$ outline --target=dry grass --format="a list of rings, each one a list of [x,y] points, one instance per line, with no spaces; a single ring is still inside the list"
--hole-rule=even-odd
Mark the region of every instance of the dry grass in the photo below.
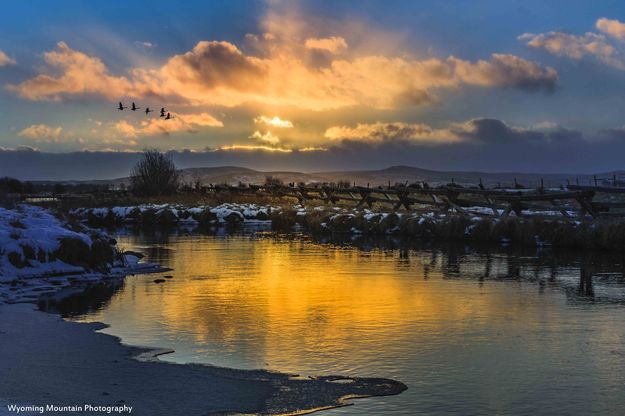
[[[414,216],[404,216],[400,219],[395,213],[382,218],[380,214],[366,220],[362,214],[353,215],[337,214],[332,211],[309,211],[306,216],[296,216],[293,210],[275,214],[272,218],[274,230],[286,230],[297,223],[313,234],[324,233],[349,234],[355,229],[366,235],[381,235],[390,233],[407,237],[433,241],[447,241],[500,244],[504,241],[512,245],[522,247],[546,246],[614,251],[625,251],[625,219],[587,220],[578,222],[563,219],[527,218],[510,217],[498,219],[486,217],[478,221],[472,221],[468,218],[458,215],[450,215],[434,220],[430,218]]]

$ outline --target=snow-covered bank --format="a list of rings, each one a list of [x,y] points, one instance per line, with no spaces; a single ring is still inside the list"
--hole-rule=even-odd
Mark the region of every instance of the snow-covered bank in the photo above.
[[[366,220],[375,222],[389,215],[403,216],[428,219],[445,218],[446,214],[438,210],[412,212],[396,214],[392,211],[360,209],[355,208],[315,206],[311,207],[304,207],[300,205],[286,206],[277,206],[250,204],[226,203],[215,206],[202,205],[196,206],[190,206],[171,204],[150,204],[130,206],[87,208],[79,208],[69,211],[70,216],[80,221],[95,225],[134,224],[172,224],[181,223],[194,225],[207,225],[234,224],[246,222],[268,221],[295,211],[299,217],[326,214],[329,223],[338,215],[363,216]],[[481,207],[470,207],[465,210],[479,219],[478,215],[492,214],[492,210]],[[546,211],[524,212],[525,215],[558,217],[562,214],[558,211]]]
[[[34,302],[42,295],[53,293],[78,283],[92,282],[140,272],[144,273],[159,270],[158,265],[139,263],[139,257],[133,253],[124,253],[117,248],[115,240],[103,233],[80,224],[73,224],[59,218],[46,209],[29,205],[21,205],[15,209],[0,208],[0,304],[4,302]]]
[[[220,414],[300,414],[315,410],[344,405],[346,398],[399,394],[406,389],[406,385],[393,380],[377,378],[349,378],[328,376],[311,379],[295,378],[289,375],[263,371],[247,371],[199,365],[180,365],[151,360],[140,361],[132,358],[142,353],[145,357],[148,350],[123,346],[117,338],[93,331],[103,328],[103,324],[84,324],[64,321],[58,316],[37,311],[30,305],[0,305],[0,389],[1,404],[76,406],[132,406],[132,415],[158,416]],[[63,412],[55,414],[77,414]]]
[[[260,206],[253,204],[232,204],[226,203],[214,207],[203,205],[190,207],[179,205],[163,204],[157,205],[151,204],[132,206],[105,208],[80,208],[72,210],[69,214],[76,219],[95,225],[124,224],[169,224],[180,223],[205,225],[234,224],[252,221],[267,221],[272,212],[281,208],[270,206]]]
[[[69,214],[78,220],[92,225],[139,224],[184,224],[191,227],[242,224],[250,222],[261,222],[270,223],[273,229],[283,231],[303,229],[312,233],[328,233],[379,235],[391,234],[417,238],[425,240],[456,241],[540,247],[551,246],[586,248],[619,251],[625,250],[625,219],[599,219],[564,217],[560,211],[541,211],[523,212],[523,218],[512,215],[503,217],[481,207],[466,207],[462,213],[428,209],[398,212],[357,208],[294,205],[277,207],[252,204],[224,204],[213,207],[207,206],[189,207],[165,204],[127,207],[103,208],[85,208],[74,210]]]

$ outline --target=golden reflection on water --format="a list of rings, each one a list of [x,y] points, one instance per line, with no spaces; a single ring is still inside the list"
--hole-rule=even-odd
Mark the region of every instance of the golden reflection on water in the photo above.
[[[416,400],[420,387],[437,390],[419,405],[436,404],[437,395],[458,384],[455,400],[464,406],[475,399],[474,411],[500,411],[518,396],[518,390],[546,389],[545,382],[565,373],[572,383],[586,379],[589,370],[607,384],[606,392],[623,382],[623,373],[614,373],[614,368],[625,368],[624,355],[606,355],[606,351],[624,351],[625,330],[603,313],[585,309],[585,304],[570,309],[567,285],[576,286],[576,274],[568,280],[553,280],[553,271],[504,258],[464,258],[448,252],[444,257],[432,251],[406,253],[379,250],[365,251],[299,241],[268,238],[188,236],[150,248],[150,259],[172,268],[174,278],[161,285],[153,284],[154,275],[129,278],[125,286],[104,309],[85,318],[112,324],[108,331],[135,345],[174,348],[176,353],[166,359],[182,362],[202,362],[241,368],[264,368],[308,374],[344,373],[350,375],[395,377],[412,387],[398,402]],[[119,245],[141,249],[144,241],[134,237],[121,237]],[[541,285],[519,278],[520,274],[541,280]],[[586,362],[574,365],[583,356]]]
[[[453,333],[469,327],[498,325],[504,316],[514,313],[525,300],[516,296],[480,296],[480,288],[472,281],[457,289],[468,292],[463,297],[452,296],[439,284],[423,284],[428,264],[427,280],[438,282],[443,278],[439,259],[413,257],[410,261],[400,261],[396,252],[378,253],[364,253],[354,249],[343,249],[294,241],[231,239],[201,239],[189,238],[177,240],[171,254],[159,260],[173,269],[174,279],[161,286],[151,284],[151,279],[139,283],[140,290],[133,290],[134,313],[153,320],[154,306],[158,302],[158,324],[193,336],[198,343],[218,340],[225,345],[235,347],[237,343],[254,340],[256,353],[264,357],[261,366],[266,362],[284,362],[286,353],[297,343],[297,348],[316,349],[321,352],[338,349],[383,348],[406,337],[416,340],[421,336],[440,337],[440,332]],[[301,362],[293,362],[286,366],[292,371],[301,370]],[[533,318],[529,321],[539,324],[542,320]],[[384,345],[374,343],[383,340]]]

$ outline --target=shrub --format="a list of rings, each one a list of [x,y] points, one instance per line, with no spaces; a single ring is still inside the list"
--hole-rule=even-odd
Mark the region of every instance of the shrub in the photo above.
[[[28,262],[24,259],[23,259],[21,254],[13,251],[8,253],[7,254],[7,258],[10,263],[15,267],[20,268],[22,268],[28,265]]]
[[[30,246],[25,244],[23,245],[21,245],[22,250],[25,258],[28,260],[33,260],[37,257],[36,256],[34,249]]]
[[[87,265],[90,258],[90,249],[88,244],[81,239],[69,237],[66,237],[59,240],[59,248],[54,253],[56,258],[66,263],[74,265]]]
[[[195,213],[195,212],[191,214],[193,219],[194,219],[201,225],[206,225],[215,223],[218,219],[216,214],[209,209],[205,209],[198,213]]]
[[[170,209],[162,209],[156,213],[155,218],[156,223],[161,224],[172,224],[176,222],[177,218],[174,214]]]
[[[138,222],[141,220],[142,214],[140,209],[136,207],[135,207],[126,215],[127,219],[133,222]]]
[[[488,242],[492,240],[493,236],[493,225],[492,220],[487,218],[483,218],[474,223],[470,235],[470,240],[477,242]]]
[[[17,179],[9,177],[0,178],[0,193],[23,193],[23,184]]]
[[[13,220],[8,223],[14,228],[24,229],[26,228],[24,224],[20,221],[17,219]]]
[[[113,263],[115,256],[115,251],[113,247],[107,241],[99,240],[95,240],[92,244],[90,252],[89,261],[89,266],[100,269],[105,269],[109,263]]]
[[[147,224],[154,224],[156,221],[156,210],[152,208],[146,208],[148,209],[144,209],[141,213],[141,219],[142,223]]]
[[[264,211],[260,210],[256,213],[255,219],[258,220],[265,221],[269,219],[269,215]]]
[[[244,218],[242,214],[238,212],[232,211],[234,212],[231,212],[223,218],[227,225],[234,225],[239,224],[244,222]]]
[[[399,216],[395,213],[390,213],[390,214],[381,219],[378,224],[377,228],[379,233],[387,233],[393,230],[400,224],[400,220]]]
[[[131,172],[131,187],[134,194],[148,196],[155,196],[171,194],[175,193],[179,186],[179,174],[173,161],[171,155],[162,153],[155,149],[146,149],[143,153],[141,158],[134,167]]]
[[[282,231],[289,230],[296,224],[298,220],[297,211],[291,208],[287,208],[282,210],[272,210],[269,214],[267,218],[271,220],[271,224],[273,229]]]
[[[355,216],[351,214],[338,214],[333,216],[328,225],[331,231],[339,233],[344,233],[351,232],[352,228],[356,228],[357,222]]]

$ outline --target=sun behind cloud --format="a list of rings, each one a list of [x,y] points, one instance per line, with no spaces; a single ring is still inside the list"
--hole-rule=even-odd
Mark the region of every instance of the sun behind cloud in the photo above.
[[[320,67],[309,64],[305,56],[301,55],[306,48],[287,48],[275,57],[269,45],[263,57],[246,54],[234,44],[224,41],[199,41],[190,51],[172,56],[159,68],[129,68],[130,76],[112,74],[106,64],[99,58],[71,48],[66,42],[60,41],[55,50],[46,52],[43,57],[48,65],[41,74],[17,84],[9,84],[5,88],[28,100],[47,100],[60,101],[71,97],[91,95],[115,101],[122,97],[166,97],[168,101],[188,106],[211,105],[234,107],[252,102],[265,105],[286,106],[317,111],[356,106],[384,109],[429,104],[438,90],[472,86],[487,88],[505,87],[529,91],[553,91],[559,79],[555,70],[510,54],[493,54],[487,59],[471,61],[452,56],[446,58],[410,59],[396,56],[364,55],[334,59]]]
[[[267,126],[279,128],[292,128],[294,127],[292,122],[288,120],[283,120],[277,116],[272,117],[272,118],[261,115],[253,119],[256,124],[263,124]]]

